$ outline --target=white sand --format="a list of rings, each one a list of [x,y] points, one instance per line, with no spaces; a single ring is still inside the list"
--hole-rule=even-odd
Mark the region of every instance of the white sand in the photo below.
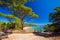
[[[31,27],[29,27],[24,27],[24,29],[27,29]]]
[[[24,30],[27,30],[28,29],[32,27],[24,27]]]
[[[9,35],[9,38],[5,39],[2,40],[54,40],[54,38],[50,37],[51,38],[46,38],[41,36],[37,36],[32,33],[28,34],[13,34]],[[60,39],[59,38],[59,40],[60,40]]]

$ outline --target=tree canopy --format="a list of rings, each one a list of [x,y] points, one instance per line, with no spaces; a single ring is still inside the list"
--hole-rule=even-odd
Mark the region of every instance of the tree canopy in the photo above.
[[[55,30],[55,32],[60,32],[59,29],[60,31],[60,7],[58,7],[54,9],[55,11],[54,12],[49,14],[49,21],[53,23],[49,26],[52,27],[53,26]]]
[[[2,16],[6,18],[10,18],[8,20],[11,18],[16,20],[13,21],[17,23],[20,22],[20,19],[17,17],[13,15],[9,14],[4,14],[0,12],[0,16]]]
[[[60,7],[54,9],[56,10],[56,11],[52,13],[50,13],[49,18],[50,22],[51,22],[55,23],[60,24]]]
[[[12,16],[13,15],[19,18],[20,18],[21,22],[20,20],[22,26],[22,30],[23,28],[24,20],[25,16],[33,17],[34,18],[38,18],[38,16],[39,15],[35,14],[36,13],[32,11],[32,9],[24,5],[25,3],[29,1],[30,0],[0,0],[0,5],[5,7],[6,9],[6,7],[11,9]]]

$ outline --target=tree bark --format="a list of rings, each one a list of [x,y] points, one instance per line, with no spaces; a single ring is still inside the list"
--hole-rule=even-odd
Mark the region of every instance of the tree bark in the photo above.
[[[24,25],[24,21],[22,17],[21,22],[21,28],[23,31]]]

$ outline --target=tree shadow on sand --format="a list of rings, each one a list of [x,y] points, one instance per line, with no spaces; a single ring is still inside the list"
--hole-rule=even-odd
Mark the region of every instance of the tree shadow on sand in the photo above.
[[[8,34],[6,33],[0,32],[0,40],[7,38],[8,38]]]
[[[2,30],[0,33],[0,40],[8,38],[8,35],[12,34],[12,32],[7,32],[7,30]]]
[[[60,33],[52,33],[50,34],[38,32],[34,32],[33,34],[37,36],[49,37],[60,36]]]

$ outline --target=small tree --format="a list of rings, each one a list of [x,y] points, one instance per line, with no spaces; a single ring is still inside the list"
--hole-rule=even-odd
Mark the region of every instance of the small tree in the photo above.
[[[46,25],[45,28],[46,31],[53,32],[55,31],[55,27],[50,25]]]

